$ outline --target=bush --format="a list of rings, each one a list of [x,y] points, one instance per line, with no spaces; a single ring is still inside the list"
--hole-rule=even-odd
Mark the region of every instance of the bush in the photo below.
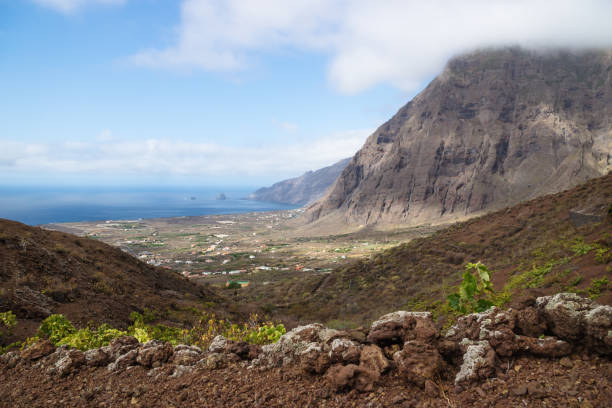
[[[0,313],[0,321],[4,327],[10,330],[16,326],[16,318],[15,314],[11,311],[6,312]]]
[[[485,265],[480,262],[475,263],[468,263],[463,274],[463,280],[457,293],[452,294],[447,297],[450,308],[463,314],[475,312],[482,312],[494,305],[493,301],[494,291],[490,279],[490,273]]]
[[[185,341],[185,337],[186,331],[182,329],[159,324],[155,325],[144,323],[147,321],[151,321],[156,317],[148,311],[143,315],[134,311],[130,316],[134,323],[128,328],[128,334],[137,338],[142,343],[152,340],[158,340],[168,342],[175,345]]]
[[[76,329],[66,317],[60,314],[52,315],[42,321],[37,333],[37,337],[31,339],[27,343],[23,343],[23,347],[41,338],[48,338],[55,346],[66,345],[83,351],[108,345],[115,338],[127,335],[131,335],[137,338],[139,342],[145,343],[151,340],[159,340],[176,345],[180,343],[195,344],[205,349],[216,335],[222,335],[230,340],[247,342],[255,344],[265,344],[276,342],[285,332],[284,325],[270,322],[261,322],[257,315],[251,315],[249,321],[243,325],[233,324],[222,319],[217,319],[214,314],[204,314],[200,320],[189,330],[158,324],[146,324],[145,320],[150,319],[152,315],[146,316],[135,312],[131,316],[133,323],[126,331],[118,330],[104,323],[95,329],[89,328]]]
[[[276,342],[286,331],[282,324],[275,325],[271,322],[262,322],[258,315],[253,314],[249,317],[249,321],[241,325],[235,324],[222,319],[217,319],[213,313],[205,313],[188,333],[189,341],[199,346],[205,350],[215,336],[220,335],[234,341],[242,341],[254,344],[266,344]]]
[[[0,354],[3,354],[11,348],[19,345],[19,343],[15,343],[9,344],[5,346],[5,342],[7,341],[7,338],[11,336],[13,332],[13,328],[15,327],[17,323],[15,314],[11,311],[0,313]]]
[[[72,348],[77,348],[83,351],[108,345],[113,339],[127,335],[127,332],[115,329],[106,324],[104,324],[93,330],[89,328],[81,329],[61,339],[58,343],[58,345],[67,345]]]
[[[77,330],[67,318],[59,313],[48,317],[42,322],[37,332],[37,336],[47,338],[56,346],[65,345],[85,351],[94,348],[98,348],[107,345],[115,338],[127,335],[127,332],[113,328],[107,324],[103,324],[95,329],[85,328]]]
[[[37,332],[37,336],[47,338],[54,344],[57,346],[62,339],[76,332],[76,330],[70,321],[66,317],[61,314],[53,314],[42,321],[42,322]]]

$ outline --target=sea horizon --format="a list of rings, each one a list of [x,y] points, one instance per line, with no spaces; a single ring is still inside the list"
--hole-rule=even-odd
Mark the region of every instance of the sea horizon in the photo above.
[[[44,186],[38,187],[0,186],[0,217],[32,225],[40,225],[61,223],[159,218],[190,216],[231,214],[283,210],[298,208],[294,205],[249,200],[248,195],[257,189],[252,187],[166,187],[145,186],[131,187],[121,186],[117,187],[71,186]]]

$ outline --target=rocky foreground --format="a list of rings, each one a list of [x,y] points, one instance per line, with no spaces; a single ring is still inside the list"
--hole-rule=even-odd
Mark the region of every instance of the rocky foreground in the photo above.
[[[611,402],[612,307],[598,304],[573,294],[562,293],[552,296],[527,299],[514,309],[502,310],[493,308],[483,313],[464,316],[442,337],[429,313],[399,311],[380,317],[369,329],[341,331],[314,324],[299,327],[283,335],[277,343],[260,347],[216,337],[206,351],[187,345],[174,346],[156,341],[141,344],[133,337],[117,338],[108,346],[84,352],[54,346],[47,341],[42,341],[20,352],[10,352],[0,357],[0,407],[35,406],[196,406],[201,407],[240,406],[325,406],[334,407],[357,406],[451,407],[474,406],[546,406],[605,407]]]

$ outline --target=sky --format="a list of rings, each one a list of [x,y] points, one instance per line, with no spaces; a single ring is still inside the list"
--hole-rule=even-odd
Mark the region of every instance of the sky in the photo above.
[[[329,165],[355,153],[372,133],[432,80],[452,56],[481,47],[520,46],[531,48],[612,47],[611,0],[426,0],[0,0],[0,185],[146,185],[261,186]]]

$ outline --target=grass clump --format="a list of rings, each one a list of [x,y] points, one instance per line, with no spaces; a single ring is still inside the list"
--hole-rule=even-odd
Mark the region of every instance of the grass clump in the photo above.
[[[597,262],[601,264],[605,264],[609,263],[612,258],[612,252],[611,254],[608,248],[597,248],[595,254],[595,258]]]
[[[594,246],[584,242],[584,239],[579,237],[574,240],[570,246],[571,251],[577,256],[582,256],[587,254],[596,247],[594,247]]]
[[[607,290],[609,285],[607,277],[602,277],[604,278],[597,279],[593,279],[589,288],[587,288],[587,292],[589,293],[589,297],[592,299],[596,299],[601,293],[602,292]]]

